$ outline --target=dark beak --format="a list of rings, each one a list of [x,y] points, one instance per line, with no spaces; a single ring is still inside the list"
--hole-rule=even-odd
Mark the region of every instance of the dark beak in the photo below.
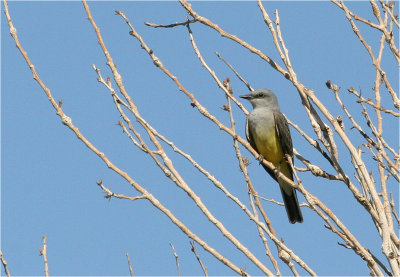
[[[241,95],[238,97],[249,100],[250,99],[253,97],[249,94],[244,94],[246,95]]]

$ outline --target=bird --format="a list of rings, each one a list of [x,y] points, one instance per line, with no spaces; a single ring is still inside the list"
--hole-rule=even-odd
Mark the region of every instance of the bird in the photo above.
[[[276,95],[269,89],[262,88],[253,91],[245,95],[240,95],[240,97],[247,100],[251,103],[253,110],[248,114],[246,122],[246,136],[249,143],[260,156],[260,161],[263,158],[270,162],[283,174],[293,181],[293,172],[286,155],[293,157],[293,146],[289,127],[285,116],[281,113]],[[268,172],[273,179],[279,183],[282,196],[287,215],[290,223],[303,222],[303,217],[298,202],[296,191],[293,187],[282,179],[277,177],[273,170],[263,165],[264,169]]]

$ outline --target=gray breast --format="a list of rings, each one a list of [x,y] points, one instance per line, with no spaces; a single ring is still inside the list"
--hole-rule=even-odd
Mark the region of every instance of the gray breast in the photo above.
[[[249,114],[248,119],[249,127],[252,129],[268,129],[272,127],[275,128],[274,118],[273,113],[269,109],[261,108],[256,108]]]

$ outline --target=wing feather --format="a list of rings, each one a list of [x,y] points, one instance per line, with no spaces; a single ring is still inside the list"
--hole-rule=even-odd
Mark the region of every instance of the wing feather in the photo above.
[[[291,136],[289,126],[287,121],[285,117],[281,112],[275,110],[274,114],[275,126],[277,134],[281,144],[282,150],[284,155],[290,155],[290,157],[293,157],[293,148]],[[290,166],[290,171],[292,171]]]

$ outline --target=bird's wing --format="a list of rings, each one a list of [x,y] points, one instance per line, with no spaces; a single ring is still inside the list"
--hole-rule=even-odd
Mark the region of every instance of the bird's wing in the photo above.
[[[254,149],[258,152],[257,148],[252,135],[249,128],[248,118],[247,117],[246,124],[246,137],[248,141],[252,147]]]
[[[289,218],[290,223],[303,222],[302,214],[299,206],[297,197],[295,189],[286,185],[280,182],[280,186],[282,195],[285,205],[286,210]],[[275,125],[277,134],[280,141],[283,154],[285,155],[287,154],[293,157],[293,148],[292,141],[289,128],[288,123],[286,119],[283,114],[278,111],[277,110],[274,114]],[[291,178],[293,181],[293,173],[292,168],[286,158],[285,161],[288,163],[284,165],[283,169],[290,171],[290,176],[289,176],[283,172],[286,176]]]
[[[285,156],[287,154],[293,157],[293,148],[291,136],[290,131],[287,120],[286,119],[282,113],[278,111],[275,111],[274,114],[275,126],[278,138],[279,138],[281,145],[283,153]],[[290,168],[289,166],[290,170],[291,172],[291,166]]]

